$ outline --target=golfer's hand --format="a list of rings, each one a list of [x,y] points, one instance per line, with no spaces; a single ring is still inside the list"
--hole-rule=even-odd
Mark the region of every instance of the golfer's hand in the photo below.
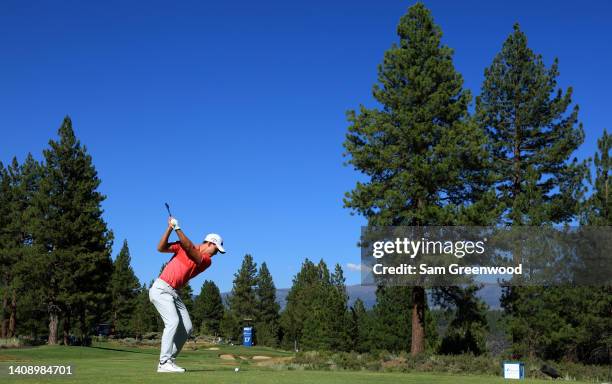
[[[175,231],[180,229],[180,228],[178,220],[172,217],[169,217],[168,219],[168,223],[169,227],[173,227],[171,228],[175,230]]]

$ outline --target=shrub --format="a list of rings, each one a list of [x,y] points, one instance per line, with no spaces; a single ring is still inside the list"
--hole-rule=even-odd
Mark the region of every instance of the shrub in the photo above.
[[[396,354],[385,351],[375,351],[370,353],[342,352],[333,353],[326,351],[309,351],[297,353],[292,362],[292,367],[287,369],[297,369],[296,366],[311,370],[357,370],[403,372],[435,372],[453,374],[499,376],[501,375],[503,359],[485,355],[475,356],[471,354],[453,355],[436,355],[424,353],[414,357],[405,352]],[[554,366],[565,378],[575,380],[600,380],[607,379],[607,366],[585,365],[574,363],[565,362],[561,363],[547,363]],[[530,378],[548,378],[540,372],[540,367],[547,362],[535,359],[521,359],[525,363],[526,375]]]
[[[0,341],[0,348],[17,348],[23,346],[23,341],[15,337],[11,338],[1,338]]]

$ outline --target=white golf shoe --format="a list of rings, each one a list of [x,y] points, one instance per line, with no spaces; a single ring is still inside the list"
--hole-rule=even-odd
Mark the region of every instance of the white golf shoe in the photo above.
[[[185,372],[185,369],[178,366],[172,361],[171,360],[167,360],[164,364],[159,363],[157,370],[158,373],[181,373]]]
[[[176,359],[177,358],[171,358],[170,360],[171,362],[174,367],[179,369],[183,371],[184,372],[187,370],[179,366],[175,363]]]

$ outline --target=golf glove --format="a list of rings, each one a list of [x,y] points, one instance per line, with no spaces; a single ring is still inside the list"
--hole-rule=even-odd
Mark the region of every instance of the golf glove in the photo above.
[[[172,227],[175,231],[180,229],[179,223],[178,220],[177,220],[173,218],[172,220],[171,218],[171,223]]]

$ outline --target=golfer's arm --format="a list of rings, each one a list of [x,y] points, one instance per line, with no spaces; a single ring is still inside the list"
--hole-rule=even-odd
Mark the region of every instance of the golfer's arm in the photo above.
[[[170,249],[170,245],[168,244],[168,240],[171,232],[173,228],[169,226],[164,233],[158,244],[157,249],[160,252],[167,253],[171,252]]]
[[[195,247],[189,238],[188,239],[181,229],[179,229],[174,232],[178,235],[182,247],[186,252],[187,256],[191,259],[197,264],[201,264],[201,257],[199,251]]]

